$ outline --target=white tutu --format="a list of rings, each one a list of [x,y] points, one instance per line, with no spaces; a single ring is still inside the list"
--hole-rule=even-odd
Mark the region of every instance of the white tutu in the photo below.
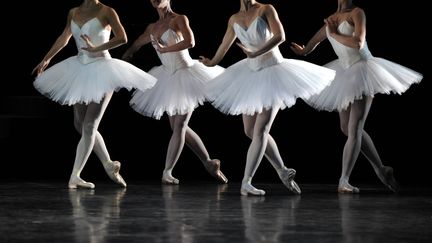
[[[209,98],[214,106],[222,112],[227,114],[236,115],[241,114],[252,115],[256,113],[260,113],[265,109],[273,107],[279,107],[282,109],[289,107],[295,104],[297,98],[307,99],[312,95],[321,91],[328,86],[334,77],[334,73],[332,70],[304,61],[292,59],[284,59],[280,57],[277,63],[258,70],[250,68],[250,59],[244,59],[227,68],[223,73],[210,82],[208,92]]]
[[[369,96],[373,96],[378,93],[382,93],[386,94],[393,93],[400,94],[404,92],[409,88],[411,84],[420,82],[423,79],[421,74],[398,64],[381,58],[373,57],[367,60],[363,60],[356,63],[347,69],[342,67],[338,60],[333,61],[324,66],[331,68],[336,71],[336,76],[331,85],[323,90],[320,94],[313,96],[306,102],[315,108],[321,110],[333,111],[336,110],[341,111],[346,109],[354,100],[361,99],[364,95]]]
[[[373,96],[378,93],[395,93],[400,94],[404,92],[409,88],[411,84],[420,82],[423,77],[421,74],[401,65],[382,58],[373,57],[369,50],[366,41],[361,49],[357,49],[346,46],[338,42],[337,40],[330,36],[327,29],[327,37],[339,59],[329,62],[326,66],[336,71],[336,75],[335,79],[330,86],[325,89],[319,94],[313,96],[307,100],[307,103],[320,110],[334,111],[335,110],[341,111],[346,109],[354,100],[361,99],[364,95],[369,96]],[[347,21],[342,21],[338,27],[339,32],[348,36],[354,34],[354,27],[350,25]]]
[[[96,47],[108,42],[111,34],[110,29],[103,26],[96,16],[86,22],[80,27],[71,19],[71,31],[78,50],[78,54],[60,62],[47,69],[40,75],[36,79],[33,84],[38,91],[55,101],[61,104],[72,105],[78,103],[82,103],[87,104],[91,102],[99,103],[106,93],[119,90],[121,88],[131,89],[136,88],[143,90],[150,88],[155,84],[156,79],[142,70],[122,60],[111,58],[108,50],[92,53],[87,52],[82,48],[87,47],[87,43],[80,37],[85,34]]]
[[[99,103],[107,92],[116,91],[122,88],[130,89],[134,88],[145,90],[152,87],[156,82],[157,79],[138,68],[122,60],[112,58],[102,57],[90,63],[85,64],[81,62],[77,56],[73,56],[50,67],[37,77],[34,83],[34,87],[41,93],[61,104],[72,105],[78,103],[82,103],[87,104],[91,102]]]
[[[208,95],[213,105],[223,113],[234,115],[242,114],[251,115],[261,112],[272,107],[278,107],[282,109],[289,107],[295,104],[297,98],[301,98],[305,99],[321,91],[330,84],[335,74],[333,70],[304,61],[292,59],[285,59],[281,54],[277,46],[266,53],[254,58],[246,58],[227,68],[224,73],[215,78],[208,87]],[[236,23],[233,25],[235,33],[243,45],[252,50],[257,50],[263,46],[273,36],[267,23],[262,17],[258,16],[250,25],[247,29]]]
[[[130,103],[133,109],[143,115],[155,118],[159,120],[165,111],[169,116],[186,114],[194,110],[198,105],[202,105],[206,98],[205,94],[207,82],[225,70],[221,66],[212,67],[208,67],[193,59],[193,64],[188,67],[178,69],[172,72],[162,65],[155,67],[148,72],[159,80],[154,87],[144,92],[139,90],[135,91]]]
[[[208,67],[198,61],[191,58],[187,49],[179,51],[163,53],[157,52],[158,55],[163,65],[155,67],[148,72],[155,76],[158,80],[157,84],[151,89],[143,92],[138,90],[134,93],[130,103],[131,107],[140,114],[158,119],[166,112],[169,116],[176,115],[184,115],[194,110],[198,105],[202,105],[206,97],[206,88],[207,82],[224,71],[224,68],[218,66],[212,67]],[[161,36],[161,42],[168,46],[174,45],[184,39],[172,29],[167,29]]]

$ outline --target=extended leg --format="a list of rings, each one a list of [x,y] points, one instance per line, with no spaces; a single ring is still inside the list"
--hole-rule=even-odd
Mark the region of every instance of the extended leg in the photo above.
[[[188,126],[187,126],[186,130],[185,141],[188,146],[199,158],[208,172],[222,183],[226,183],[229,181],[228,180],[225,176],[220,169],[220,161],[217,159],[211,159],[207,150],[204,144],[199,136]]]

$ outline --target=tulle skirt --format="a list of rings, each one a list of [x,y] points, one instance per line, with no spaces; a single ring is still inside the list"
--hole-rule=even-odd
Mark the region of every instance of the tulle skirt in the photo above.
[[[187,114],[206,101],[206,88],[208,81],[215,77],[225,70],[221,66],[208,67],[194,59],[191,66],[178,69],[174,72],[166,69],[163,65],[155,67],[148,72],[159,80],[154,87],[146,91],[136,90],[130,102],[131,107],[140,114],[158,119],[166,112],[169,116],[176,115],[182,115]]]
[[[129,90],[134,88],[144,90],[152,87],[157,82],[156,78],[127,62],[118,59],[107,57],[101,57],[87,64],[80,62],[77,56],[73,56],[56,64],[46,70],[40,75],[36,79],[33,84],[38,91],[53,100],[63,105],[73,105],[77,103],[87,104],[91,102],[99,103],[107,92],[117,91],[122,88]]]
[[[409,88],[411,84],[420,82],[423,76],[419,73],[401,65],[382,58],[372,57],[366,60],[362,60],[345,69],[339,64],[338,59],[324,65],[336,71],[336,76],[331,85],[326,88],[320,93],[311,97],[306,102],[315,108],[320,110],[335,111],[333,110],[341,111],[346,109],[354,100],[361,99],[364,95],[369,96],[373,96],[378,93],[382,93],[386,94],[393,93],[400,94],[404,92]]]
[[[295,104],[297,98],[305,99],[321,91],[330,84],[334,77],[335,73],[333,70],[304,61],[293,59],[283,59],[278,63],[258,69],[251,69],[246,58],[229,67],[220,75],[211,81],[208,87],[208,96],[214,106],[222,112],[231,115],[237,115],[241,114],[252,115],[256,113],[261,113],[264,109],[268,109],[272,107],[278,107],[282,109],[289,107]]]

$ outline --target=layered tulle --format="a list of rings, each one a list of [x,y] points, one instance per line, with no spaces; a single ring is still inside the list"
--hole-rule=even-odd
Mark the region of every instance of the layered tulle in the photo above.
[[[409,88],[411,84],[420,82],[423,76],[417,72],[396,63],[380,58],[373,57],[366,60],[360,61],[345,69],[339,64],[338,60],[329,63],[325,66],[330,68],[336,71],[336,75],[335,79],[330,86],[325,89],[319,94],[313,96],[307,100],[307,103],[319,110],[323,110],[332,111],[336,110],[340,111],[346,109],[355,99],[361,99],[364,95],[369,96],[373,96],[378,93],[388,94],[393,93],[400,94],[404,92]]]
[[[142,70],[124,61],[118,59],[107,57],[100,57],[87,64],[82,63],[77,56],[73,56],[50,67],[37,77],[33,84],[38,91],[51,99],[64,105],[72,105],[78,103],[87,104],[91,102],[99,103],[107,92],[117,91],[122,88],[130,90],[134,88],[144,90],[152,87],[157,82],[155,78]]]
[[[334,50],[339,58],[325,65],[325,66],[336,71],[336,75],[335,79],[330,86],[325,89],[319,94],[313,96],[307,100],[307,103],[319,110],[335,111],[333,110],[341,111],[347,109],[348,106],[356,100],[360,99],[364,96],[373,96],[379,93],[387,94],[392,93],[400,94],[404,92],[409,88],[411,84],[420,82],[423,76],[419,73],[399,64],[382,58],[374,57],[369,50],[366,41],[360,49],[348,47],[339,42],[330,35],[327,28],[327,36]],[[354,27],[346,21],[339,23],[338,30],[339,32],[348,36],[353,35],[354,31]]]
[[[130,102],[131,107],[136,111],[143,115],[159,119],[166,112],[169,116],[176,115],[184,115],[194,110],[197,106],[202,105],[206,98],[206,88],[208,81],[215,77],[225,70],[221,66],[207,67],[196,60],[192,60],[192,65],[174,70],[163,65],[155,67],[148,72],[159,80],[154,87],[148,90],[143,92],[139,90],[135,91]]]
[[[251,68],[251,59],[244,59],[227,68],[224,73],[213,79],[208,87],[208,95],[213,105],[223,113],[234,115],[242,114],[253,115],[271,107],[279,107],[282,109],[289,107],[295,104],[297,98],[306,99],[313,95],[318,93],[331,83],[335,74],[333,70],[304,61],[292,59],[282,59],[271,65],[260,68]]]

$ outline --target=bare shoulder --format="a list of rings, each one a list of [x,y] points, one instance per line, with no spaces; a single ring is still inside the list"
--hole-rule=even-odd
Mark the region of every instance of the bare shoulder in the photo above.
[[[111,25],[115,23],[118,23],[119,19],[119,17],[115,9],[109,6],[102,4],[102,7],[98,15],[100,19],[104,19],[102,20],[107,24]]]
[[[365,16],[365,13],[363,9],[359,7],[355,7],[352,11],[352,13],[351,11],[352,16]]]
[[[149,24],[148,24],[146,28],[146,31],[152,31],[156,24],[156,22],[154,22]]]
[[[189,21],[186,15],[176,14],[172,17],[172,18],[169,23],[169,27],[175,30],[180,30],[184,29],[184,28],[189,26]]]
[[[276,10],[272,4],[261,4],[261,8],[260,6],[262,12],[266,14],[272,14],[276,13]]]
[[[70,23],[74,18],[75,14],[78,8],[79,7],[75,7],[71,9],[70,9],[67,16],[67,25],[68,27]]]
[[[240,14],[242,13],[238,12],[232,15],[231,16],[229,19],[228,24],[232,26],[234,23],[238,22],[239,18],[240,18]]]
[[[154,31],[153,31],[156,25],[156,22],[154,22],[149,24],[148,24],[145,29],[143,33],[143,34],[147,34],[151,35]]]
[[[78,7],[73,7],[75,8],[71,8],[68,13],[69,18],[70,17],[74,16],[76,12],[78,9]]]
[[[179,14],[175,14],[175,15],[171,21],[172,22],[179,24],[187,24],[189,21],[188,17],[185,15]]]
[[[278,14],[276,10],[273,6],[274,5],[268,4],[261,4],[262,6],[260,8],[260,16],[267,16],[265,17],[271,19],[275,18],[278,19]]]
[[[79,7],[74,7],[69,10],[69,14],[72,14],[76,12],[78,8]]]
[[[109,16],[116,16],[117,14],[114,8],[111,7],[103,4],[102,5],[101,11],[104,15]]]

